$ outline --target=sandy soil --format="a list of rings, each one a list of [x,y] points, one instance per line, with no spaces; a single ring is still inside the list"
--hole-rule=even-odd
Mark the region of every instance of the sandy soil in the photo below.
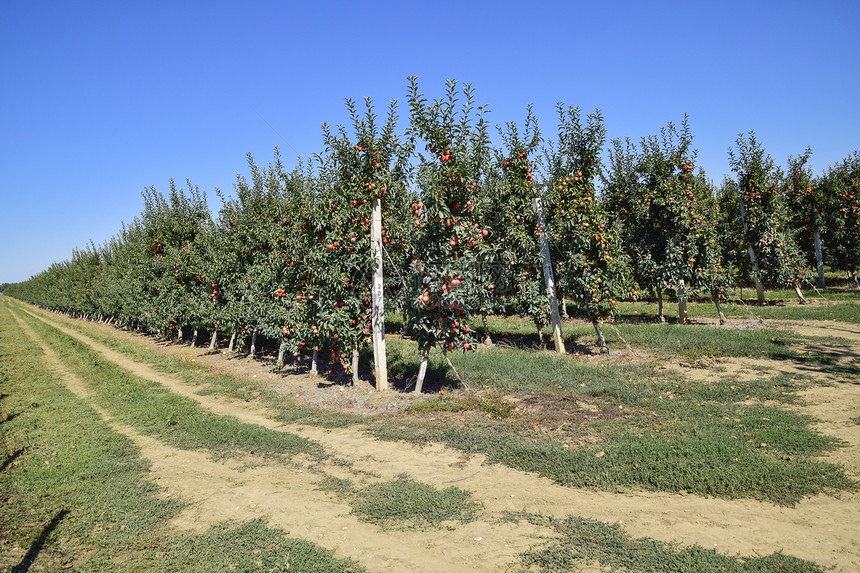
[[[553,534],[527,524],[500,523],[503,512],[522,510],[561,517],[576,515],[622,524],[629,534],[716,548],[729,554],[754,555],[780,551],[846,572],[860,569],[860,494],[808,498],[792,509],[752,500],[724,500],[688,495],[631,491],[615,493],[561,487],[533,474],[486,463],[482,456],[467,456],[438,444],[420,448],[408,444],[375,440],[353,428],[331,430],[276,422],[260,404],[196,394],[200,388],[159,372],[62,325],[65,318],[50,316],[50,323],[94,348],[107,359],[136,374],[155,381],[217,413],[284,432],[292,432],[321,443],[331,453],[349,462],[359,481],[389,480],[402,473],[439,488],[453,485],[470,491],[484,509],[479,521],[431,532],[391,532],[358,521],[339,500],[315,488],[323,472],[342,476],[343,466],[313,464],[297,459],[291,465],[275,464],[249,456],[247,460],[212,460],[204,453],[178,450],[113,422],[115,428],[135,441],[151,464],[152,477],[171,495],[181,497],[190,505],[174,522],[175,527],[198,530],[221,520],[267,516],[271,524],[336,551],[336,555],[353,557],[374,571],[499,571],[515,561],[519,553]],[[313,403],[328,402],[370,413],[395,409],[414,398],[410,395],[374,392],[367,383],[342,391],[305,375],[277,376],[262,362],[206,354],[206,349],[160,344],[157,349],[273,386]],[[805,390],[803,411],[819,420],[818,430],[845,440],[848,446],[832,453],[827,459],[843,464],[851,477],[860,478],[860,424],[851,421],[860,415],[860,381],[826,375],[830,384]],[[796,364],[758,360],[721,360],[719,373],[707,368],[686,368],[687,375],[698,378],[800,371]],[[850,347],[837,348],[845,360],[856,360],[860,346],[860,327],[838,323],[786,324],[782,326],[815,336],[838,336],[852,340]],[[26,332],[46,351],[47,360],[73,392],[87,400],[86,387],[61,364],[36,334],[21,323]],[[96,324],[82,323],[140,345],[155,346],[153,340]],[[751,320],[727,328],[754,328]]]

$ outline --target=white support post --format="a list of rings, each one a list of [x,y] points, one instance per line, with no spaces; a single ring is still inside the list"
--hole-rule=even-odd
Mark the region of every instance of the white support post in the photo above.
[[[384,325],[385,316],[383,294],[383,272],[381,206],[381,200],[377,198],[372,201],[371,236],[371,247],[375,265],[375,269],[372,281],[372,315],[373,349],[374,354],[376,387],[377,391],[383,391],[388,389],[387,369],[387,359],[386,355]]]
[[[550,301],[553,327],[553,337],[555,348],[558,353],[565,354],[561,324],[555,287],[552,267],[541,200],[538,198],[532,198],[532,206],[538,219],[541,249],[543,257],[543,271],[545,280],[547,295]]]

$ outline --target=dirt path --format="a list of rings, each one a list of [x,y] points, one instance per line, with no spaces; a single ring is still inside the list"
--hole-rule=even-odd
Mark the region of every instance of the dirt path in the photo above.
[[[139,444],[153,464],[153,473],[168,490],[193,503],[176,522],[179,527],[203,527],[226,518],[239,519],[263,514],[295,535],[336,550],[339,555],[355,557],[372,570],[414,570],[427,571],[500,570],[539,537],[550,534],[524,525],[498,524],[496,520],[504,511],[527,511],[557,516],[578,515],[622,524],[631,535],[713,547],[730,554],[767,554],[778,550],[843,571],[860,571],[860,495],[843,493],[839,499],[821,495],[789,508],[748,500],[726,500],[648,492],[612,493],[565,488],[538,476],[497,465],[485,465],[483,456],[468,457],[440,445],[418,448],[408,444],[373,440],[354,428],[328,430],[295,424],[283,425],[271,419],[257,404],[194,394],[198,388],[134,361],[53,320],[47,322],[91,346],[109,360],[138,375],[156,381],[215,412],[274,429],[293,432],[323,444],[328,451],[351,462],[355,468],[389,480],[401,473],[439,488],[453,485],[469,490],[485,509],[482,520],[449,530],[421,534],[382,532],[349,516],[347,507],[312,489],[316,476],[292,473],[284,480],[285,468],[264,466],[238,473],[232,462],[210,462],[202,454],[164,449],[163,443],[153,451]],[[808,414],[830,421],[819,429],[849,441],[851,446],[835,453],[833,459],[845,463],[850,473],[857,476],[858,425],[849,421],[859,415],[860,385],[846,380],[833,387],[816,387],[806,392]],[[770,363],[770,367],[781,368],[786,365]]]

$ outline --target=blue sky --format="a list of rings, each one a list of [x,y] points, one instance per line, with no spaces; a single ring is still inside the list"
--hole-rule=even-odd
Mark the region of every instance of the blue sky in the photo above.
[[[441,96],[446,78],[473,83],[479,103],[488,103],[492,122],[523,121],[527,104],[533,104],[544,134],[554,133],[556,101],[603,112],[610,138],[629,136],[635,140],[688,113],[701,165],[717,183],[729,170],[726,151],[740,133],[752,129],[779,165],[811,145],[816,174],[860,147],[860,54],[856,42],[860,5],[856,0],[809,2],[782,1],[662,2],[411,2],[407,1],[345,2],[179,1],[75,2],[33,0],[3,3],[0,13],[0,130],[0,282],[18,282],[70,256],[73,248],[106,241],[142,210],[141,191],[149,185],[166,192],[169,179],[188,180],[207,191],[216,209],[215,186],[229,192],[237,173],[246,173],[245,153],[267,163],[278,144],[290,166],[293,152],[260,116],[305,158],[322,149],[320,124],[346,122],[344,98],[373,98],[382,112],[389,99],[405,100],[407,76],[416,75],[426,96]]]

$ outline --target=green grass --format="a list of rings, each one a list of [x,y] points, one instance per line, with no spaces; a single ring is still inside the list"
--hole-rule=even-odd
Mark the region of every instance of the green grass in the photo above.
[[[721,554],[716,549],[697,546],[683,546],[648,538],[632,538],[617,524],[609,524],[580,517],[561,519],[527,514],[510,518],[524,519],[536,525],[552,528],[558,534],[557,538],[523,553],[521,560],[522,570],[550,572],[578,571],[583,564],[596,562],[615,571],[621,570],[642,573],[824,573],[824,569],[817,564],[778,552],[770,555],[745,558]]]
[[[86,344],[25,313],[20,313],[38,335],[51,345],[65,364],[94,391],[93,401],[115,416],[117,420],[133,427],[142,433],[155,436],[169,444],[184,449],[204,448],[216,453],[244,455],[251,454],[289,456],[304,454],[319,457],[324,455],[322,447],[314,442],[291,433],[277,431],[242,422],[234,418],[215,414],[205,409],[191,399],[173,393],[157,383],[135,376],[124,369],[104,359]]]
[[[767,291],[766,303],[763,307],[748,299],[751,295],[754,299],[755,292],[747,289],[744,292],[744,303],[740,302],[735,293],[721,306],[726,317],[736,319],[754,319],[758,317],[767,320],[834,320],[857,324],[860,320],[860,291],[849,292],[825,290],[823,298],[813,291],[804,293],[813,305],[799,305],[793,291]],[[655,301],[621,302],[619,306],[621,315],[620,322],[656,321],[657,305]],[[716,307],[710,302],[690,302],[687,308],[690,319],[705,318],[717,319]],[[677,303],[664,302],[664,314],[670,322],[677,323],[678,315]]]
[[[443,412],[454,412],[477,411],[482,412],[492,418],[499,419],[506,419],[514,416],[516,404],[507,400],[502,396],[495,394],[483,394],[479,395],[467,393],[462,393],[455,396],[451,394],[441,395],[435,400],[423,400],[414,402],[407,407],[410,411],[420,413]]]
[[[322,573],[365,572],[364,568],[347,559],[332,558],[332,552],[304,540],[288,538],[282,529],[268,527],[263,518],[248,522],[234,522],[219,524],[209,529],[205,534],[196,535],[176,536],[170,551],[150,559],[150,570],[160,571],[219,572],[229,571],[254,572],[285,572]]]
[[[201,534],[176,534],[167,524],[184,506],[180,500],[167,498],[161,489],[148,478],[149,463],[140,457],[138,448],[126,437],[116,432],[85,402],[66,389],[44,365],[42,354],[11,320],[8,303],[2,302],[0,306],[0,427],[0,571],[58,571],[62,570],[143,572],[154,571],[195,571],[200,572],[285,570],[306,572],[364,570],[349,560],[334,559],[328,551],[303,540],[288,538],[283,530],[267,527],[263,521],[220,524]]]
[[[814,459],[839,445],[839,441],[811,430],[811,419],[779,407],[778,403],[797,403],[796,392],[810,384],[808,377],[777,376],[749,381],[725,380],[706,384],[688,381],[673,371],[664,371],[651,364],[586,364],[572,358],[519,350],[498,348],[451,357],[463,377],[477,387],[550,406],[571,399],[574,405],[566,411],[533,415],[485,416],[472,396],[461,401],[451,396],[428,398],[412,405],[413,418],[396,423],[375,423],[372,434],[383,439],[404,439],[415,443],[442,442],[461,451],[483,453],[493,462],[541,474],[563,485],[607,489],[629,487],[672,492],[684,490],[702,495],[735,498],[749,497],[792,506],[805,496],[857,487],[840,467]],[[392,344],[396,367],[409,372],[417,371],[417,353]],[[446,373],[441,358],[435,356],[429,371],[436,377]],[[471,417],[435,419],[435,413],[465,411]],[[597,407],[599,411],[591,414],[575,407],[577,399]],[[774,351],[783,347],[766,339],[759,340]],[[446,379],[434,381],[437,385],[451,384],[450,373]]]
[[[453,486],[440,490],[402,475],[395,480],[371,485],[361,488],[355,488],[348,480],[329,478],[320,482],[320,488],[334,493],[348,501],[352,508],[352,513],[361,520],[378,526],[384,529],[409,530],[424,530],[442,527],[451,522],[466,523],[476,520],[481,505],[471,499],[471,493]]]
[[[365,424],[375,437],[419,443],[438,441],[466,452],[481,452],[494,462],[544,475],[563,485],[606,489],[639,488],[733,498],[757,498],[791,506],[805,496],[857,487],[839,467],[814,459],[839,445],[839,441],[812,431],[809,419],[781,408],[777,404],[797,401],[796,392],[811,383],[803,377],[763,377],[754,381],[689,382],[673,370],[661,370],[658,363],[595,361],[499,346],[478,352],[449,356],[474,393],[417,398],[408,414],[361,421],[353,416],[345,422]],[[788,346],[803,339],[779,330],[728,331],[713,337],[704,328],[654,324],[628,325],[624,335],[660,354],[671,354],[675,348],[687,348],[687,358],[702,355],[735,355],[790,359],[813,366],[822,356],[797,352]],[[414,344],[395,336],[388,340],[390,376],[408,379],[417,373],[419,356]],[[434,389],[458,385],[442,355],[433,354],[425,386]],[[516,408],[518,401],[537,404],[536,413],[524,414]],[[293,419],[314,419],[340,415],[299,413]],[[290,419],[290,403],[280,404],[282,417]],[[579,400],[589,404],[598,411],[589,413],[577,406]],[[165,366],[182,371],[182,364],[165,362]],[[234,382],[224,380],[221,386],[226,393]],[[182,375],[206,377],[200,372]]]
[[[244,380],[231,375],[214,373],[207,367],[189,360],[178,359],[168,355],[157,353],[108,335],[104,335],[73,322],[63,322],[64,326],[71,328],[112,349],[122,353],[134,360],[148,365],[161,372],[173,375],[192,385],[201,386],[200,395],[217,395],[244,401],[259,401],[272,410],[274,418],[285,423],[300,422],[305,424],[332,428],[346,426],[360,422],[359,416],[304,406],[289,398],[250,380]],[[201,347],[201,353],[206,352]]]

